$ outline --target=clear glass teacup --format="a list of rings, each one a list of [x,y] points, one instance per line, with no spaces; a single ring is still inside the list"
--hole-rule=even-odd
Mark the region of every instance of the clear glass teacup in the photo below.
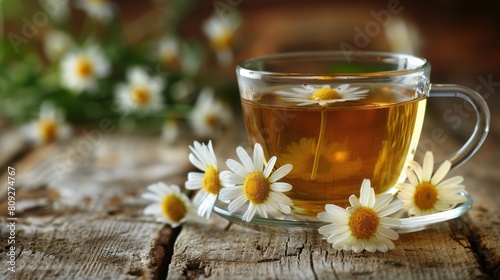
[[[277,54],[253,58],[241,62],[236,68],[244,119],[249,139],[252,144],[261,143],[267,158],[274,156],[278,157],[277,167],[286,164],[293,164],[293,170],[282,180],[293,185],[293,189],[286,194],[294,201],[293,211],[298,214],[313,215],[323,211],[325,204],[332,203],[343,206],[348,205],[348,199],[351,194],[359,195],[359,188],[364,178],[370,179],[376,193],[384,193],[406,178],[406,167],[415,154],[422,129],[428,97],[454,97],[463,98],[473,105],[477,114],[476,128],[469,140],[455,153],[448,157],[454,168],[468,160],[479,148],[487,135],[489,124],[489,110],[481,95],[466,87],[455,85],[439,85],[430,83],[430,63],[423,58],[403,54],[372,52],[359,52],[346,59],[342,52],[301,52]]]

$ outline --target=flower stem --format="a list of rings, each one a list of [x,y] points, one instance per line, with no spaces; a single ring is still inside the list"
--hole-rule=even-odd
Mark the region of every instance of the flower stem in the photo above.
[[[322,110],[321,112],[321,116],[320,133],[318,138],[318,142],[316,148],[314,161],[312,170],[311,175],[311,180],[315,180],[318,167],[321,150],[323,140],[326,128],[326,124],[327,118],[326,120],[327,115],[327,111],[326,110]]]

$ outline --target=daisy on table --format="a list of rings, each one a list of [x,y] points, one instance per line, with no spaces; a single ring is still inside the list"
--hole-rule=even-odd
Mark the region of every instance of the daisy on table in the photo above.
[[[422,167],[415,161],[410,162],[407,172],[409,183],[401,183],[395,186],[399,190],[398,197],[404,202],[404,206],[410,216],[418,216],[431,214],[452,209],[457,205],[466,201],[466,197],[459,193],[465,190],[465,186],[460,184],[464,181],[463,176],[456,176],[443,181],[451,167],[451,161],[444,161],[433,175],[434,159],[432,152],[429,151],[425,154]]]
[[[71,127],[64,122],[64,117],[61,111],[55,108],[53,104],[45,101],[41,106],[38,120],[34,121],[23,127],[23,132],[27,141],[36,145],[38,145],[68,139],[71,135]]]
[[[133,67],[127,71],[127,83],[118,84],[115,89],[115,93],[116,103],[119,110],[125,113],[136,112],[144,113],[151,112],[155,112],[160,110],[164,107],[163,100],[162,91],[165,85],[161,77],[157,76],[150,76],[145,69],[138,67]]]
[[[114,14],[114,10],[112,2],[108,0],[77,0],[76,5],[79,8],[85,11],[89,17],[93,18],[103,23],[108,23],[112,18]]]
[[[224,103],[214,97],[213,89],[209,88],[204,88],[200,93],[193,110],[190,114],[189,119],[190,124],[197,136],[204,137],[210,137],[215,136],[218,134],[232,122],[232,112]]]
[[[203,30],[205,34],[211,42],[212,47],[216,53],[218,62],[221,65],[226,66],[230,64],[233,59],[232,44],[233,39],[235,31],[237,30],[241,23],[241,18],[236,12],[228,14],[227,16],[221,16],[214,14],[209,19],[204,22],[203,26]]]
[[[189,199],[185,194],[181,192],[179,186],[172,184],[173,185],[168,185],[162,182],[158,182],[148,186],[147,188],[149,192],[142,194],[143,198],[153,201],[153,203],[147,206],[144,210],[144,215],[153,215],[156,221],[166,223],[170,225],[174,228],[186,221],[189,217],[191,213],[191,207]]]
[[[399,234],[390,228],[400,226],[400,221],[397,219],[386,217],[402,209],[403,204],[400,200],[393,201],[393,194],[386,194],[376,198],[374,190],[371,186],[370,180],[365,179],[361,186],[359,199],[354,195],[350,195],[349,200],[351,206],[345,209],[333,204],[327,204],[325,207],[326,212],[322,212],[317,215],[319,220],[330,223],[319,228],[319,233],[327,236],[327,242],[332,243],[334,248],[350,251],[351,250],[357,253],[365,250],[371,252],[379,251],[384,252],[395,247],[392,240],[398,240]]]
[[[86,90],[92,91],[96,89],[98,79],[106,77],[110,71],[110,64],[108,60],[97,45],[93,45],[83,49],[81,49],[73,52],[67,53],[61,62],[61,80],[62,86],[74,92],[79,93]]]
[[[262,218],[268,218],[268,214],[277,219],[284,219],[283,214],[289,214],[293,203],[290,198],[283,193],[291,190],[292,186],[286,182],[277,182],[288,174],[294,168],[290,163],[282,166],[273,172],[277,158],[274,156],[265,164],[264,154],[261,145],[257,143],[254,147],[253,156],[253,160],[242,147],[238,147],[236,151],[241,163],[231,159],[225,161],[231,171],[225,171],[221,172],[220,176],[225,187],[220,190],[219,198],[220,200],[229,202],[228,209],[231,212],[236,211],[248,202],[248,206],[242,217],[243,221],[250,222],[257,212]]]
[[[294,102],[299,106],[318,104],[321,106],[327,106],[332,103],[359,100],[368,96],[366,94],[370,89],[362,89],[359,87],[352,87],[348,84],[337,85],[333,87],[330,85],[304,85],[300,87],[291,87],[290,89],[277,91],[276,93],[283,96],[283,100]]]
[[[209,218],[222,186],[216,156],[211,141],[208,142],[208,145],[198,143],[200,142],[195,141],[194,146],[189,146],[191,152],[189,155],[190,162],[196,167],[203,172],[188,172],[188,181],[185,182],[186,189],[193,190],[199,190],[193,200],[195,205],[198,206],[198,216]]]

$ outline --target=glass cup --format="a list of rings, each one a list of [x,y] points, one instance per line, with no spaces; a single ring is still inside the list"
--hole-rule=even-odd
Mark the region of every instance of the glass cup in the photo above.
[[[287,193],[294,203],[293,210],[296,214],[313,215],[323,211],[325,204],[332,203],[342,206],[348,206],[348,197],[352,194],[359,195],[359,189],[364,178],[370,179],[376,194],[387,192],[396,184],[406,179],[406,167],[415,155],[424,120],[425,110],[428,97],[456,97],[464,99],[472,104],[477,114],[476,126],[469,140],[456,152],[448,157],[454,168],[464,163],[478,150],[487,135],[489,124],[489,110],[483,98],[476,92],[463,86],[430,84],[430,63],[423,58],[403,54],[372,52],[360,52],[347,58],[340,52],[302,52],[279,54],[252,58],[242,62],[236,67],[244,120],[251,144],[260,143],[267,158],[278,156],[277,167],[286,164],[293,164],[293,170],[281,180],[292,184],[293,189]]]

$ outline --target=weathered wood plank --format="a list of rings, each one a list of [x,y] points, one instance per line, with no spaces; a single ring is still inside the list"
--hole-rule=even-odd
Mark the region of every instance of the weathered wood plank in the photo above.
[[[135,279],[141,277],[145,279],[160,277],[158,268],[166,256],[165,247],[170,238],[170,230],[163,230],[163,225],[154,223],[108,218],[101,218],[97,215],[81,214],[55,217],[51,220],[34,224],[25,224],[20,221],[16,224],[15,249],[16,254],[14,272],[8,271],[4,260],[1,265],[0,278],[12,276],[16,279],[41,279],[45,278],[56,279],[80,278],[109,279]],[[9,236],[8,227],[2,222],[1,237]],[[3,248],[2,254],[9,253]]]
[[[393,279],[400,278],[423,279],[472,279],[486,277],[476,259],[463,229],[464,224],[461,219],[421,232],[401,235],[400,240],[396,241],[396,248],[388,253],[356,253],[340,251],[331,248],[330,244],[316,236],[306,234],[302,235],[273,234],[258,232],[235,225],[230,225],[217,216],[211,224],[204,225],[196,224],[185,224],[174,246],[174,254],[169,269],[168,279],[332,279],[351,279],[359,277],[374,279]]]
[[[17,279],[65,279],[69,278],[92,279],[153,279],[164,278],[175,233],[169,227],[153,222],[151,217],[144,217],[141,212],[148,202],[139,197],[148,185],[159,180],[182,185],[189,165],[186,159],[189,151],[186,143],[180,142],[180,146],[168,147],[157,137],[106,135],[93,142],[83,135],[63,144],[53,144],[39,147],[12,165],[16,170],[16,200],[15,259],[15,273],[9,272],[7,262],[0,263],[0,278],[13,277]],[[11,221],[7,219],[7,199],[0,202],[1,249],[3,255],[9,251],[8,237],[11,231],[6,227]],[[2,192],[6,190],[6,174],[1,181]]]

